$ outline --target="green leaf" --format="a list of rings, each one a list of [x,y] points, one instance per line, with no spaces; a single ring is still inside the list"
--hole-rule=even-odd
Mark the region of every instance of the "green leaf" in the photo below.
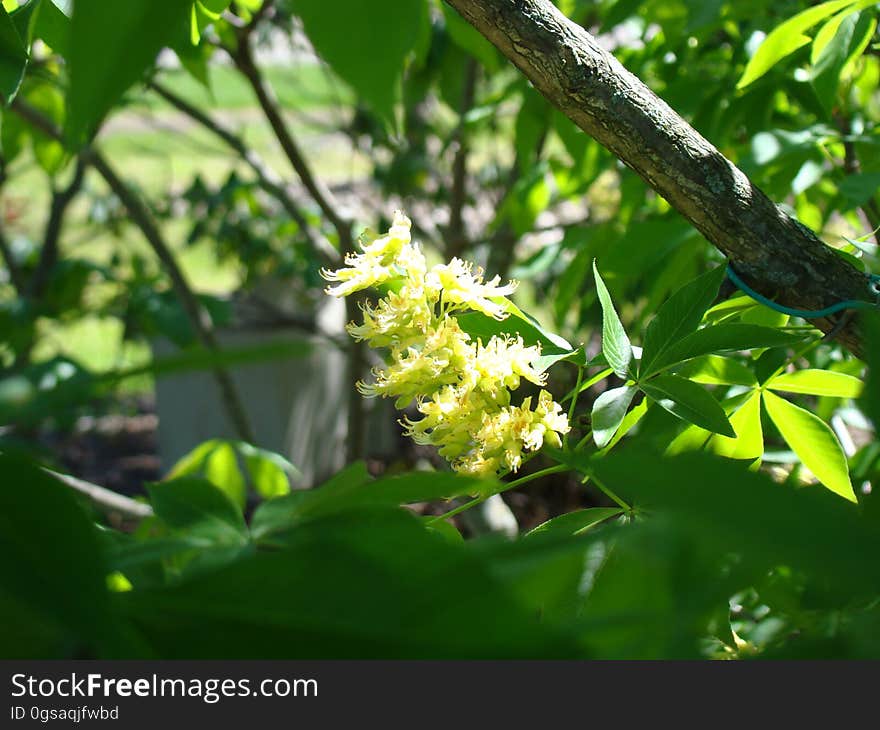
[[[3,476],[0,488],[0,608],[5,626],[0,643],[0,653],[5,659],[66,658],[100,654],[116,632],[117,623],[112,617],[105,583],[106,559],[94,527],[74,492],[22,457],[0,452],[0,472]]]
[[[251,533],[256,540],[270,533],[285,530],[302,520],[302,515],[309,510],[308,500],[312,502],[312,509],[320,513],[322,501],[331,504],[345,500],[347,494],[357,490],[372,480],[363,462],[358,461],[345,468],[319,487],[303,491],[298,490],[282,497],[265,502],[255,510],[251,523]],[[303,507],[300,502],[308,502]]]
[[[148,647],[143,651],[165,658],[481,658],[577,657],[579,640],[570,632],[556,627],[516,599],[507,582],[494,574],[480,555],[425,528],[417,516],[395,508],[369,508],[327,515],[291,531],[288,543],[278,550],[258,551],[232,563],[166,587],[119,594],[118,605]]]
[[[778,347],[798,343],[804,339],[804,335],[789,333],[771,328],[748,324],[722,323],[698,330],[666,349],[662,356],[656,359],[649,370],[639,377],[646,377],[681,362],[705,355],[728,351],[738,351],[759,348]]]
[[[447,32],[457,46],[474,57],[489,71],[496,71],[499,66],[498,54],[493,45],[470,24],[461,17],[455,10],[444,4],[442,8]]]
[[[739,585],[748,585],[775,565],[788,565],[805,572],[821,586],[833,585],[846,591],[841,597],[841,603],[850,603],[854,591],[875,595],[880,576],[876,555],[880,552],[880,531],[853,506],[823,490],[787,488],[776,483],[765,474],[750,472],[739,463],[703,453],[684,454],[673,458],[660,458],[642,449],[628,448],[596,462],[596,472],[611,489],[638,506],[671,520],[668,535],[687,534],[694,538],[692,549],[722,557],[732,553],[738,556],[740,569],[749,571],[750,575],[740,575]]]
[[[444,472],[415,472],[371,481],[363,465],[358,463],[341,472],[323,485],[314,489],[294,492],[261,505],[256,511],[252,523],[252,532],[256,540],[334,513],[355,509],[366,509],[374,507],[393,507],[420,502],[426,502],[497,491],[497,484],[494,480],[480,479]]]
[[[219,439],[212,439],[198,446],[179,460],[171,469],[168,475],[171,479],[183,476],[198,476],[206,479],[227,495],[231,501],[243,510],[246,500],[246,486],[244,478],[239,468],[235,450],[231,442]]]
[[[20,93],[27,100],[28,104],[39,111],[47,118],[51,120],[59,127],[63,126],[64,114],[64,98],[62,92],[55,86],[48,83],[31,84],[30,79]],[[35,128],[30,128],[31,141],[35,159],[40,166],[48,175],[52,176],[61,171],[66,164],[69,158],[66,151],[61,143]]]
[[[690,282],[680,289],[663,304],[648,326],[643,345],[643,350],[640,366],[640,371],[649,372],[651,364],[668,347],[696,330],[702,320],[703,316],[716,297],[720,286],[725,276],[725,267],[719,266]]]
[[[810,61],[811,65],[816,65],[826,47],[835,37],[842,22],[849,16],[858,11],[876,4],[876,0],[860,0],[846,8],[824,23],[813,39],[811,50]]]
[[[861,379],[842,373],[817,369],[804,369],[789,373],[782,374],[767,382],[765,386],[773,390],[812,395],[845,398],[856,398],[862,393],[863,385]]]
[[[42,0],[32,0],[9,14],[14,24],[21,40],[27,50],[33,37],[34,27],[39,14],[37,11],[40,8]]]
[[[33,32],[35,37],[42,39],[52,50],[66,58],[69,54],[71,25],[72,3],[68,0],[43,0],[36,21]]]
[[[757,385],[757,380],[753,372],[746,366],[734,359],[715,355],[709,355],[691,360],[676,370],[677,374],[695,382],[712,385],[741,385],[748,386]]]
[[[393,126],[395,106],[400,99],[402,74],[406,58],[419,38],[422,25],[428,21],[427,4],[419,0],[341,0],[333,4],[333,12],[328,12],[328,5],[322,0],[293,0],[293,10],[300,16],[309,39],[318,53],[343,80],[381,116]]]
[[[729,418],[730,424],[735,432],[735,438],[718,435],[713,436],[709,444],[709,449],[718,455],[733,459],[752,460],[760,458],[764,452],[764,446],[760,407],[761,395],[759,391],[755,391]]]
[[[638,390],[634,385],[628,385],[605,391],[594,401],[591,419],[593,438],[598,448],[602,448],[610,442],[620,427],[626,415],[633,398]]]
[[[148,485],[147,490],[157,517],[174,530],[193,540],[202,541],[209,545],[243,545],[247,543],[247,529],[240,511],[224,492],[207,480],[190,477],[183,477]]]
[[[192,6],[191,0],[128,0],[108,3],[103,0],[76,0],[70,36],[70,83],[68,117],[66,131],[68,140],[75,146],[82,146],[95,130],[99,122],[132,84],[139,80],[152,65],[159,51],[173,40],[182,24],[187,24]]]
[[[640,384],[642,390],[662,407],[677,417],[710,431],[731,437],[736,435],[721,406],[715,398],[703,387],[684,378],[674,375],[662,375]]]
[[[265,499],[270,499],[285,495],[290,492],[290,483],[288,475],[293,476],[297,475],[297,470],[287,459],[276,453],[255,447],[244,442],[236,442],[235,447],[243,459],[251,483],[259,495]]]
[[[764,404],[769,416],[785,440],[802,462],[817,478],[828,489],[852,502],[857,501],[850,481],[846,456],[831,428],[815,415],[765,390],[763,396]]]
[[[838,186],[840,192],[854,205],[862,205],[871,199],[880,187],[880,172],[867,172],[847,176]]]
[[[28,60],[28,51],[12,19],[5,9],[0,5],[0,95],[4,104],[8,106],[14,98],[22,81]]]
[[[736,87],[738,89],[744,88],[764,75],[781,60],[810,42],[810,38],[804,34],[805,31],[843,8],[854,4],[855,0],[833,0],[803,11],[784,22],[769,33],[754,55],[749,61]]]
[[[577,535],[587,531],[599,523],[623,513],[621,508],[599,507],[573,511],[548,520],[526,533],[525,537],[556,535]]]
[[[837,102],[837,94],[841,74],[851,59],[861,54],[873,35],[876,25],[876,20],[870,12],[850,13],[843,19],[829,43],[823,49],[812,70],[812,82],[818,98],[829,114]]]
[[[626,378],[632,358],[632,350],[630,341],[614,308],[610,295],[594,260],[593,267],[596,286],[603,314],[602,349],[608,363],[619,377]]]
[[[485,345],[493,336],[521,336],[527,346],[540,345],[542,354],[533,365],[541,372],[562,359],[571,360],[582,359],[583,352],[582,348],[575,348],[562,337],[546,329],[535,319],[507,299],[503,303],[510,316],[502,320],[497,320],[482,313],[473,311],[455,315],[460,327],[473,338],[480,338]]]

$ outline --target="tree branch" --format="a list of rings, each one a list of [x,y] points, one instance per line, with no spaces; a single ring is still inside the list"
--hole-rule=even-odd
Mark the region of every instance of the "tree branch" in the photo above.
[[[261,158],[238,137],[206,113],[194,106],[154,80],[146,85],[174,107],[201,125],[216,136],[239,155],[255,174],[261,187],[278,201],[293,220],[297,223],[313,249],[328,265],[339,260],[339,254],[323,236],[313,230],[300,209],[283,184]]]
[[[249,40],[256,23],[252,23],[237,31],[237,45],[235,49],[226,49],[236,66],[248,81],[256,96],[259,104],[288,160],[304,186],[335,230],[338,238],[340,251],[344,254],[354,251],[354,241],[351,222],[341,213],[332,193],[314,173],[285,122],[271,87],[266,83],[256,64]],[[363,343],[352,342],[349,349],[348,368],[348,460],[352,461],[362,456],[365,443],[365,420],[362,400],[354,385],[366,370],[366,357]],[[347,318],[353,321],[359,314],[359,297],[348,297],[345,302]],[[263,5],[269,17],[268,0]]]
[[[806,310],[817,310],[843,300],[870,300],[867,278],[832,251],[813,232],[784,213],[734,165],[604,49],[588,32],[565,17],[549,0],[445,0],[520,69],[536,88],[571,120],[627,164],[725,254],[756,290],[789,306]],[[862,334],[854,319],[841,330],[838,338],[857,355],[863,352]],[[824,332],[831,331],[840,317],[812,321]]]
[[[11,247],[1,224],[0,225],[0,256],[7,268],[9,275],[9,279],[18,295],[22,296],[25,289],[25,284]]]
[[[50,275],[58,260],[59,248],[59,241],[63,220],[69,205],[79,192],[83,182],[86,165],[80,156],[76,162],[73,178],[67,187],[61,190],[53,190],[49,216],[44,235],[39,262],[28,287],[28,297],[34,299],[41,297],[49,280]]]
[[[18,295],[23,297],[25,289],[25,281],[8,240],[5,234],[4,225],[5,221],[0,217],[0,256],[7,268],[9,275],[9,280]],[[0,157],[0,189],[4,185],[7,179],[5,158]]]
[[[331,191],[313,173],[300,148],[284,121],[277,101],[271,88],[265,82],[256,64],[250,44],[249,25],[238,34],[238,47],[233,50],[227,49],[240,72],[244,75],[256,95],[258,102],[287,158],[308,192],[337,233],[341,251],[347,252],[353,249],[353,238],[351,232],[351,223],[341,213]]]
[[[69,475],[62,474],[45,468],[48,474],[70,487],[85,495],[100,509],[108,515],[118,515],[126,519],[138,521],[153,516],[154,512],[150,505],[142,503],[102,487]]]
[[[220,351],[209,315],[191,289],[170,248],[164,239],[148,208],[132,190],[117,174],[96,148],[87,146],[80,151],[81,157],[95,168],[126,208],[132,221],[140,230],[158,257],[170,279],[174,290],[200,342],[208,349],[216,352]],[[212,370],[234,429],[242,440],[253,444],[254,438],[248,418],[234,384],[228,372],[220,366],[214,366]],[[49,120],[39,112],[17,98],[11,107],[23,119],[48,136],[59,141],[64,141],[61,131]]]

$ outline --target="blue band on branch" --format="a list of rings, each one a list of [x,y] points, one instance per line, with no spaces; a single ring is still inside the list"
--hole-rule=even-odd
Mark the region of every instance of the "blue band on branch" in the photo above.
[[[762,304],[778,312],[807,319],[813,319],[824,318],[849,309],[880,309],[880,276],[872,274],[866,275],[868,290],[873,293],[876,299],[874,303],[861,300],[844,300],[818,310],[803,310],[787,307],[771,300],[757,292],[745,283],[729,263],[727,269],[727,276],[733,284],[750,297]]]

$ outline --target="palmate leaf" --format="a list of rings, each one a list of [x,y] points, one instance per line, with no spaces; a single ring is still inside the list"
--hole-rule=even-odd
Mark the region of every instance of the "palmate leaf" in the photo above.
[[[840,444],[830,427],[814,414],[779,397],[766,390],[763,395],[763,400],[766,411],[784,439],[801,461],[817,478],[828,489],[852,502],[857,502],[850,479],[846,457]]]
[[[669,298],[660,308],[648,326],[643,345],[643,351],[640,367],[641,371],[649,372],[651,363],[668,347],[697,329],[706,311],[714,300],[725,275],[724,267],[719,266],[685,285]]]
[[[631,344],[615,309],[610,295],[594,260],[593,264],[594,276],[603,315],[602,349],[608,364],[618,376],[623,378],[627,377],[629,366],[633,356]]]

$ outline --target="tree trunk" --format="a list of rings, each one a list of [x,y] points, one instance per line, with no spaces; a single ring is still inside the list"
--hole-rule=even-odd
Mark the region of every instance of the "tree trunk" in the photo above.
[[[628,165],[714,244],[756,290],[792,308],[815,311],[843,300],[871,300],[867,277],[833,252],[812,231],[783,212],[733,164],[603,48],[585,29],[565,17],[549,0],[445,0],[523,72],[533,85],[571,120]],[[863,352],[863,339],[856,319],[848,312],[812,322],[826,333],[839,326],[838,339],[858,356]]]

